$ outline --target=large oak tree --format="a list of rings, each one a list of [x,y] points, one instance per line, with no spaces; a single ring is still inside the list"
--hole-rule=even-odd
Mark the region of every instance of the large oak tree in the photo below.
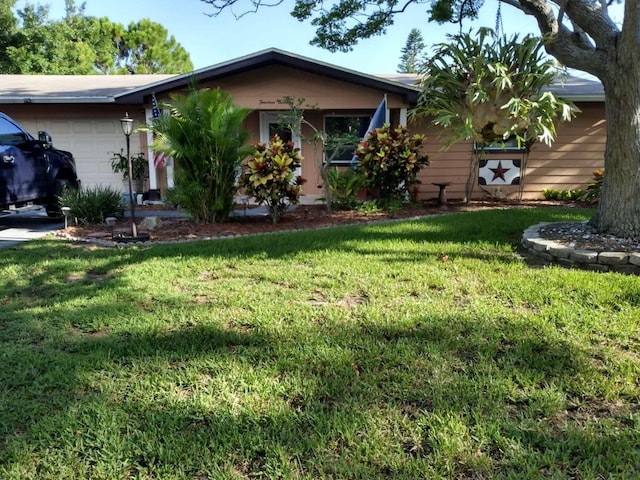
[[[535,20],[544,39],[546,51],[566,66],[592,74],[604,85],[607,132],[604,164],[606,172],[602,195],[593,223],[601,231],[624,237],[640,237],[640,2],[628,0],[624,4],[624,21],[618,26],[610,16],[609,9],[614,0],[498,0]],[[395,15],[403,13],[411,4],[425,4],[425,21],[446,21],[461,22],[466,18],[476,18],[484,0],[408,0],[401,2],[394,0],[342,0],[329,4],[319,0],[296,0],[291,14],[299,20],[308,21],[316,28],[316,35],[311,43],[333,51],[347,51],[361,39],[384,33],[386,28],[393,24]],[[275,3],[264,0],[201,0],[213,7],[214,14],[232,6],[237,11],[247,1],[247,11]],[[514,12],[504,10],[505,16]]]

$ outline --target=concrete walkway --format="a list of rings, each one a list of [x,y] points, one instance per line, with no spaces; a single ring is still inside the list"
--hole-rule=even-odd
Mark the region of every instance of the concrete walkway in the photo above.
[[[44,208],[23,213],[15,213],[8,215],[0,216],[0,249],[17,245],[23,242],[43,237],[50,232],[64,228],[64,221],[48,218]],[[163,218],[185,218],[190,215],[184,210],[157,210],[146,208],[135,210],[136,219],[141,218],[155,216]],[[240,217],[245,216],[259,216],[268,215],[268,209],[263,206],[252,206],[245,209],[241,208],[233,211],[231,215]],[[124,213],[124,217],[130,217],[130,212],[127,208]]]
[[[26,241],[36,239],[42,237],[51,231],[60,229],[64,227],[64,222],[59,220],[48,218],[43,207],[42,209],[21,213],[16,213],[0,216],[0,248],[10,247]]]

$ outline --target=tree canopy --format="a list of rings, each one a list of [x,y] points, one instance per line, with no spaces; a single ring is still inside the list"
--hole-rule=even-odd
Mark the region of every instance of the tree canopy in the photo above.
[[[193,67],[188,53],[176,40],[173,36],[169,36],[167,29],[160,24],[147,19],[143,19],[138,22],[131,22],[118,44],[118,56],[116,62],[120,69],[130,73],[174,73],[190,71]]]
[[[317,29],[311,43],[331,51],[348,51],[361,40],[386,33],[386,29],[393,25],[395,16],[404,13],[411,5],[424,5],[425,22],[435,21],[439,23],[452,22],[461,24],[465,20],[476,20],[485,0],[408,0],[401,2],[394,0],[340,0],[329,5],[322,0],[296,0],[290,15],[301,21],[308,21]],[[501,2],[535,18],[545,41],[546,50],[568,67],[579,69],[597,76],[602,73],[602,61],[615,46],[615,41],[621,31],[609,15],[608,8],[613,2],[620,4],[620,0],[497,0],[494,4]],[[213,16],[230,7],[237,11],[253,11],[263,6],[281,5],[286,0],[200,0],[213,8]],[[628,2],[627,10],[632,9],[636,14],[635,25],[631,25],[633,15],[627,15],[630,29],[637,29],[639,5]]]
[[[192,70],[193,66],[188,53],[162,25],[147,19],[131,23],[128,27],[112,22],[106,17],[99,18],[85,15],[85,3],[77,7],[74,0],[65,0],[66,12],[65,17],[59,20],[51,20],[49,6],[29,4],[13,13],[15,0],[0,0],[0,47],[5,54],[1,56],[0,63],[1,73],[31,74],[100,74],[169,73],[183,73]]]

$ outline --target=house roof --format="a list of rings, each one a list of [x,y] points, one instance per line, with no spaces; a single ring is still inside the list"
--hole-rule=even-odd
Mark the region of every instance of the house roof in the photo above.
[[[166,80],[174,76],[163,74],[135,75],[14,75],[2,74],[0,78],[0,103],[114,103],[116,96],[138,87],[159,81]]]
[[[272,48],[242,57],[224,62],[186,74],[176,76],[167,80],[162,80],[121,94],[115,97],[117,102],[130,103],[142,103],[145,96],[154,93],[158,94],[186,87],[195,81],[200,82],[211,81],[253,70],[266,66],[279,65],[287,66],[299,70],[343,81],[400,95],[409,103],[415,103],[419,90],[414,86],[393,78],[387,78],[363,73],[276,49]]]
[[[604,102],[604,91],[603,86],[600,81],[570,75],[561,77],[551,85],[549,86],[549,90],[560,97],[568,99],[577,102]]]
[[[604,92],[602,84],[598,81],[570,75],[560,77],[549,86],[548,90],[561,97],[576,102],[600,102],[604,101]],[[420,75],[406,73],[402,74],[399,73],[395,74],[381,74],[378,76],[417,88],[418,83],[420,79]]]
[[[419,91],[417,74],[389,74],[371,75],[272,48],[180,75],[153,74],[145,75],[0,75],[0,103],[98,103],[143,104],[146,97],[154,93],[159,94],[187,87],[194,82],[212,81],[267,66],[280,65],[342,81],[399,95],[412,105],[417,102]],[[550,87],[551,91],[565,98],[575,101],[600,102],[605,100],[601,82],[568,75]]]

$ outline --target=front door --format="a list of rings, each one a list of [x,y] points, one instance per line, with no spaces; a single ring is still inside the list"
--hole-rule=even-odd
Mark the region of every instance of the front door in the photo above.
[[[276,134],[283,140],[286,141],[292,140],[295,146],[299,148],[301,145],[300,137],[296,132],[292,132],[290,128],[284,126],[281,122],[281,116],[286,112],[260,112],[260,142],[268,144],[271,137]],[[301,167],[297,167],[294,173],[297,177],[301,175]]]

